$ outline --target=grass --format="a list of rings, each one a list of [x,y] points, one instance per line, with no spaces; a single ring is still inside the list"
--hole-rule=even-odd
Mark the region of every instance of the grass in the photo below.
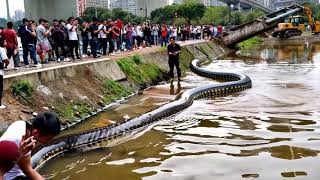
[[[263,40],[262,38],[256,36],[254,37],[249,39],[238,44],[238,46],[242,49],[250,49],[257,45],[258,45],[262,44]]]
[[[154,81],[161,77],[163,73],[161,69],[157,65],[143,62],[140,56],[136,55],[130,58],[126,58],[120,59],[117,63],[123,72],[134,82],[140,85],[144,84],[147,82]]]
[[[104,82],[103,87],[103,102],[107,104],[111,103],[113,101],[120,99],[120,98],[128,96],[134,92],[132,89],[129,89],[124,86],[118,82],[112,80],[108,80]]]
[[[56,111],[57,114],[63,119],[65,119],[71,122],[77,119],[78,118],[83,118],[88,115],[90,115],[93,110],[94,110],[89,103],[80,100],[76,100],[65,104],[59,104],[59,105],[55,107]]]
[[[15,81],[11,86],[10,88],[13,95],[19,98],[19,99],[23,101],[30,102],[29,100],[30,100],[34,91],[34,90],[32,86],[29,82],[30,81],[24,80],[18,80],[20,81]]]

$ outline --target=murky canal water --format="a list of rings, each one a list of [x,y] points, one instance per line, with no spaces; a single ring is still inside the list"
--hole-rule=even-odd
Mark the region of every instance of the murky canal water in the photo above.
[[[259,58],[241,60],[241,58],[230,55],[221,60],[212,63],[207,66],[214,70],[244,73],[251,77],[254,88],[224,97],[197,100],[191,107],[171,118],[165,119],[141,136],[137,138],[113,147],[73,154],[67,154],[63,157],[50,162],[41,169],[41,173],[52,179],[88,179],[92,180],[105,179],[191,179],[221,179],[234,180],[252,178],[271,180],[272,179],[319,179],[320,125],[320,44],[289,46],[262,47],[245,53]],[[160,85],[147,91],[142,95],[138,95],[79,126],[74,132],[104,125],[114,121],[122,120],[125,115],[135,117],[173,99],[179,91],[209,83],[218,83],[189,73],[178,89],[176,82],[174,89],[167,85]]]

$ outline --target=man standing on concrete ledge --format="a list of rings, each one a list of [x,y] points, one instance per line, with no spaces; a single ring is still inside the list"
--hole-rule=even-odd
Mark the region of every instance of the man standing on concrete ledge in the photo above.
[[[179,55],[181,52],[181,48],[179,44],[176,44],[174,36],[170,38],[170,43],[167,48],[168,49],[169,61],[170,74],[171,82],[173,82],[174,74],[174,65],[176,68],[178,77],[178,81],[181,81],[181,71],[179,65]]]

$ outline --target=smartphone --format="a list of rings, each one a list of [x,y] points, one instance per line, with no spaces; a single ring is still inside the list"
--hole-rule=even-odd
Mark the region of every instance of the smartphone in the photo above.
[[[27,121],[26,122],[26,135],[25,139],[27,139],[31,137],[32,135],[33,128],[31,123]],[[32,140],[31,139],[27,141],[27,144],[30,144]],[[30,134],[29,135],[27,130],[29,130]]]

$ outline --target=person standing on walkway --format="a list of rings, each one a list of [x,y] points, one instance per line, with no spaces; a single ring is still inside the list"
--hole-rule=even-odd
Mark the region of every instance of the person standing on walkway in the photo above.
[[[98,24],[98,20],[95,16],[93,19],[93,23],[90,25],[89,30],[89,31],[91,34],[90,44],[91,52],[94,58],[98,58],[97,54],[98,42],[98,35],[100,31],[98,27],[99,27]]]
[[[108,19],[107,22],[106,30],[107,36],[107,40],[109,44],[109,50],[108,55],[110,55],[114,56],[116,54],[112,53],[114,52],[114,43],[112,39],[112,35],[114,32],[114,24],[112,20],[113,19]]]
[[[20,68],[19,61],[19,51],[17,37],[16,33],[13,28],[13,24],[12,22],[8,22],[7,25],[7,29],[5,29],[2,31],[2,35],[5,41],[5,46],[7,50],[7,54],[9,61],[13,56],[14,66],[15,70],[17,70]]]
[[[66,51],[64,45],[64,33],[63,29],[60,28],[59,21],[55,19],[54,21],[53,19],[53,28],[51,32],[52,35],[50,36],[53,38],[55,46],[55,53],[57,61],[64,60],[66,57]],[[62,55],[61,53],[60,55],[59,49],[60,47]]]
[[[68,23],[66,27],[67,27],[69,39],[69,47],[72,60],[75,60],[74,53],[75,52],[77,59],[81,59],[79,55],[78,48],[79,50],[79,45],[77,33],[78,24],[75,21],[74,17],[70,17],[68,20]]]
[[[4,46],[4,40],[2,39],[0,39],[0,109],[5,109],[6,107],[6,106],[2,104],[3,90],[3,83],[4,71],[4,67],[9,64],[9,60],[6,54],[6,52]]]
[[[163,24],[161,30],[161,48],[163,46],[167,46],[167,41],[168,41],[167,37],[168,35],[168,29],[166,25],[167,24]]]
[[[103,55],[106,55],[107,53],[107,47],[108,43],[107,38],[107,30],[106,32],[107,21],[105,20],[103,20],[99,26],[99,35],[98,33],[99,46],[100,50],[102,48]]]
[[[36,30],[37,36],[37,43],[38,45],[37,52],[39,55],[42,63],[46,63],[46,53],[48,53],[52,49],[49,42],[48,38],[51,34],[52,27],[51,26],[48,30],[46,27],[46,26],[48,22],[49,21],[42,19],[39,20],[39,25]]]
[[[89,37],[88,33],[89,31],[89,25],[90,27],[89,23],[85,22],[83,22],[81,27],[80,25],[81,36],[82,38],[82,51],[83,55],[82,56],[83,58],[87,57],[88,53]]]
[[[36,54],[36,42],[37,40],[36,29],[35,25],[31,24],[29,24],[29,20],[24,18],[22,21],[23,24],[19,27],[18,32],[18,33],[20,37],[23,50],[23,58],[25,67],[28,68],[29,66],[28,54],[30,53],[31,58],[34,62],[34,65],[37,67],[41,67],[41,64],[38,64],[38,62]]]
[[[181,48],[179,44],[177,44],[174,37],[171,37],[170,39],[170,43],[167,47],[167,49],[169,58],[168,65],[169,63],[170,73],[171,82],[173,82],[174,74],[174,67],[176,67],[178,79],[178,81],[181,81],[181,71],[179,65],[179,55],[181,52]]]
[[[159,33],[158,35],[159,31],[159,27],[155,24],[152,26],[152,36],[153,40],[152,38],[153,44],[154,45],[158,45],[158,37]]]
[[[132,50],[133,33],[133,28],[130,22],[129,22],[126,27],[126,43],[125,41],[126,45],[126,49],[128,50]]]

